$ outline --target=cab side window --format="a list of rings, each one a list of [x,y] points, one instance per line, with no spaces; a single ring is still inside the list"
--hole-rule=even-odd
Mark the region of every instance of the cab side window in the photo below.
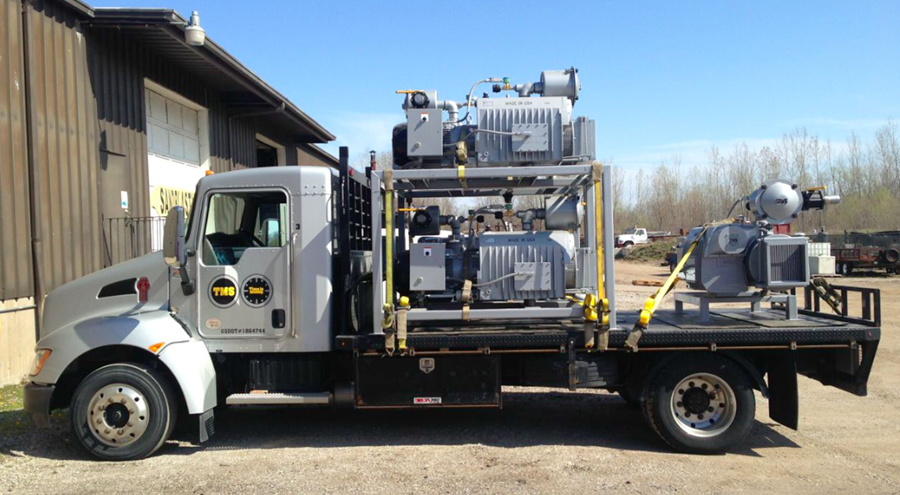
[[[215,193],[209,197],[202,241],[202,263],[208,266],[237,264],[247,249],[262,248],[279,248],[287,243],[288,214],[286,194],[278,191]]]

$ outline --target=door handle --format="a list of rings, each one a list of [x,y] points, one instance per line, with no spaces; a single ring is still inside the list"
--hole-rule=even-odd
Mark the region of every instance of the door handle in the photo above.
[[[273,328],[284,328],[286,322],[285,313],[285,309],[274,309],[272,312],[272,324]]]

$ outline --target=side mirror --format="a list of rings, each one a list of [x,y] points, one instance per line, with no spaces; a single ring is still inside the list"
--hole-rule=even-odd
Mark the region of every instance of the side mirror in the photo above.
[[[265,245],[268,247],[279,247],[281,244],[281,238],[280,225],[278,219],[274,218],[268,218],[263,223],[263,233],[265,237]]]
[[[194,284],[191,279],[186,266],[188,254],[185,243],[186,227],[184,206],[175,206],[168,213],[164,230],[163,249],[163,253],[164,259],[167,265],[173,268],[178,268],[181,279],[181,284],[184,295],[188,296],[194,293]]]
[[[166,264],[173,268],[180,268],[186,263],[187,259],[185,247],[185,215],[183,206],[174,206],[169,212],[167,216],[164,231],[163,250],[163,254]]]

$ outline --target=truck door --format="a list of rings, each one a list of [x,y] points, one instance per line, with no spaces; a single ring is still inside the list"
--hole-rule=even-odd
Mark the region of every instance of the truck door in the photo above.
[[[291,265],[289,232],[291,223],[290,216],[289,194],[282,188],[246,190],[211,190],[205,196],[201,222],[196,226],[202,230],[197,247],[197,280],[198,310],[197,327],[200,334],[206,339],[277,339],[285,336],[290,327]]]

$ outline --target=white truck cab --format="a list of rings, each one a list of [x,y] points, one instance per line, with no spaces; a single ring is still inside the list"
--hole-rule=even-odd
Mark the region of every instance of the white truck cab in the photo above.
[[[636,245],[649,243],[648,231],[644,228],[630,228],[625,230],[622,234],[616,236],[616,247],[630,247]]]

